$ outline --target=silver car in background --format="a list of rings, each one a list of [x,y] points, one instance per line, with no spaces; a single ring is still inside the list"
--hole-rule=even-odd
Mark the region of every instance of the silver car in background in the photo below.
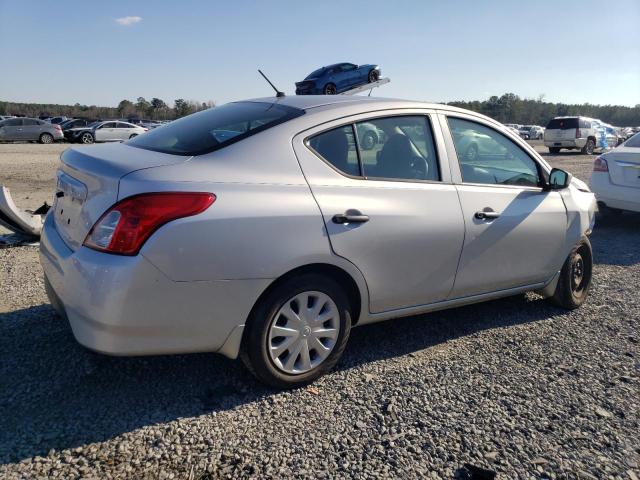
[[[44,144],[50,144],[63,139],[64,136],[60,125],[54,125],[38,119],[30,118],[15,117],[0,121],[0,141],[4,142],[23,141],[37,141]]]
[[[90,144],[98,142],[126,141],[144,133],[149,129],[123,121],[97,121],[87,126],[68,129],[68,137],[71,141],[86,144]]]
[[[212,351],[234,358],[240,356],[259,380],[283,388],[309,383],[332,368],[342,354],[352,327],[536,290],[563,308],[574,309],[586,300],[591,281],[592,257],[588,236],[594,224],[595,198],[586,185],[562,170],[553,169],[524,141],[501,124],[477,113],[442,105],[365,97],[301,96],[235,102],[191,115],[124,143],[67,149],[61,156],[55,203],[43,227],[40,256],[50,301],[68,319],[78,342],[93,350],[119,356]],[[361,148],[361,133],[379,131],[378,141]]]

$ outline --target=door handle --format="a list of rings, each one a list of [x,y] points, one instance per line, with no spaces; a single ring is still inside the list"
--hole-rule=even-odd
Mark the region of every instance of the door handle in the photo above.
[[[347,213],[343,214],[337,214],[332,217],[333,223],[337,224],[360,223],[364,223],[369,221],[369,216],[363,215],[358,212],[357,214],[351,214]]]
[[[474,214],[476,219],[483,220],[492,220],[497,218],[500,217],[500,213],[492,211],[479,211]]]

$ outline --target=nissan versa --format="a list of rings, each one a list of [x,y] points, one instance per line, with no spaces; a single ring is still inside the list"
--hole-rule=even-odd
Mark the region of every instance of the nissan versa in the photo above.
[[[447,106],[407,101],[356,97],[301,96],[235,102],[197,113],[123,143],[71,148],[62,153],[54,205],[44,224],[40,256],[51,303],[70,323],[77,341],[91,350],[117,355],[138,355],[210,351],[241,359],[260,380],[282,388],[311,382],[334,366],[343,352],[352,327],[536,290],[563,308],[573,309],[585,302],[591,282],[592,254],[588,237],[594,222],[595,198],[586,185],[564,171],[552,168],[524,141],[497,122],[476,113]],[[363,122],[377,131],[378,142],[363,149],[359,136]]]

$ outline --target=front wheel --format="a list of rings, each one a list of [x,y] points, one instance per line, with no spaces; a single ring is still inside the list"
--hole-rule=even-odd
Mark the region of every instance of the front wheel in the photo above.
[[[558,147],[549,147],[549,152],[552,154],[556,154],[560,152],[560,148]]]
[[[81,135],[80,139],[81,143],[86,144],[93,144],[95,141],[93,134],[89,132],[86,132]]]
[[[573,248],[565,262],[560,272],[560,276],[554,294],[549,299],[552,303],[560,307],[571,310],[577,308],[584,303],[588,295],[590,289],[592,276],[592,249],[589,240],[585,238]]]
[[[330,278],[314,274],[304,274],[285,281],[272,290],[253,310],[249,319],[241,352],[241,358],[250,371],[262,382],[278,388],[292,388],[308,384],[326,373],[337,363],[347,343],[351,326],[351,318],[348,300],[342,288]]]
[[[371,70],[368,75],[368,82],[371,83],[378,81],[379,77],[379,72],[376,70]]]

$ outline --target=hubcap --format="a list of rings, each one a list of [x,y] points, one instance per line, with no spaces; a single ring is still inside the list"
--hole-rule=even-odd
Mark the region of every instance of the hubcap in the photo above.
[[[285,302],[273,319],[268,333],[267,346],[271,360],[278,369],[289,374],[300,374],[305,373],[315,368],[325,361],[335,346],[340,330],[340,317],[338,309],[334,301],[324,293],[316,291],[308,291],[298,294]]]
[[[84,143],[92,143],[92,139],[90,135],[88,134],[84,134],[86,135],[83,135],[82,139]]]
[[[584,276],[584,261],[582,257],[579,253],[576,253],[573,258],[572,263],[572,291],[576,292],[580,291],[582,287]]]

